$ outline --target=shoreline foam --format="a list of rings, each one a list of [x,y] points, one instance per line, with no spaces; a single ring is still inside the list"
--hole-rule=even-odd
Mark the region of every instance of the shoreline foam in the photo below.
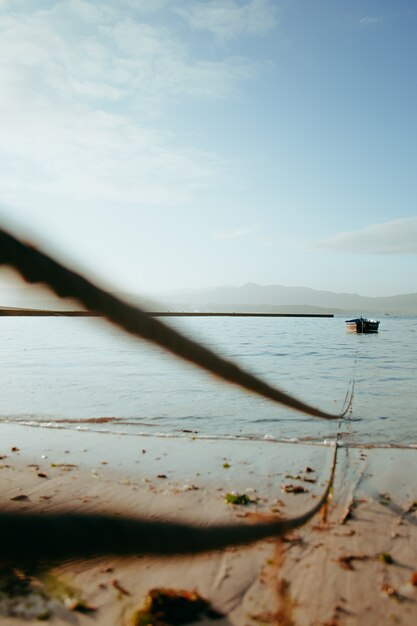
[[[298,438],[294,437],[279,437],[268,434],[257,436],[249,434],[208,434],[189,429],[179,429],[172,431],[163,431],[151,430],[157,426],[136,421],[129,421],[124,418],[108,417],[93,418],[55,419],[4,418],[0,420],[0,425],[15,425],[23,428],[34,429],[66,430],[72,432],[81,432],[118,437],[177,439],[184,439],[216,441],[232,441],[285,444],[294,444],[329,447],[333,445],[337,437],[339,447],[358,449],[417,449],[417,443],[377,442],[360,441],[350,440],[351,433],[347,432],[340,432],[336,430],[333,436],[320,437],[308,436]],[[107,424],[120,426],[127,425],[135,428],[129,431],[115,430],[101,426]],[[148,431],[139,429],[140,426],[148,428]]]

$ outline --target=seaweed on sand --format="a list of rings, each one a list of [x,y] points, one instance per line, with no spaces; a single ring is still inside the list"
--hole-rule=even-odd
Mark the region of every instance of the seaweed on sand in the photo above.
[[[131,626],[173,626],[191,623],[200,619],[205,616],[214,619],[222,616],[212,609],[209,602],[195,591],[180,590],[168,588],[156,588],[149,591],[145,599],[143,607],[134,613],[131,620]]]

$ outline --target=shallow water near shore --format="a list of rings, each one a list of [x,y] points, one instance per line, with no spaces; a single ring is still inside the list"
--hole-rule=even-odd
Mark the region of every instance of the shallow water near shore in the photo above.
[[[340,424],[304,416],[224,384],[147,344],[130,338],[100,319],[70,318],[17,318],[1,318],[2,332],[1,404],[0,411],[2,421],[49,428],[61,428],[134,435],[144,434],[166,436],[237,437],[323,443],[334,440]],[[375,335],[353,335],[345,331],[344,318],[205,318],[169,319],[171,324],[274,385],[324,410],[338,412],[342,409],[350,383],[354,381],[353,415],[341,424],[341,441],[349,444],[417,446],[416,426],[417,400],[414,392],[417,357],[417,318],[385,316],[381,318],[380,332]]]

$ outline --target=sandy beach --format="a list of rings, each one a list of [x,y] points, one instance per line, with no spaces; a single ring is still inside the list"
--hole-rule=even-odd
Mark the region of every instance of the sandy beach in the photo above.
[[[190,596],[195,612],[190,619],[210,624],[215,618],[220,625],[282,624],[288,625],[415,624],[417,613],[417,457],[414,449],[340,448],[333,496],[325,519],[319,515],[306,526],[284,538],[192,557],[159,558],[140,556],[125,559],[108,556],[82,561],[67,562],[29,571],[19,564],[3,564],[0,592],[0,616],[3,624],[42,619],[58,624],[140,625],[147,623],[185,623],[188,614],[154,617],[141,613],[152,589],[169,589],[179,593],[195,592],[208,602],[201,606]],[[31,428],[4,424],[1,428],[1,476],[3,507],[9,510],[38,511],[106,512],[155,519],[173,519],[205,525],[215,522],[250,522],[260,515],[292,516],[306,510],[325,488],[333,448],[287,443],[199,439],[191,434],[176,438],[123,436],[59,429]],[[248,504],[231,504],[224,501],[229,493],[247,496]]]

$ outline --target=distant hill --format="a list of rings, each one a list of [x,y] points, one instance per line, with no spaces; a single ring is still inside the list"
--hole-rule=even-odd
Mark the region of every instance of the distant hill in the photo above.
[[[368,297],[355,294],[330,292],[301,287],[287,287],[279,285],[264,286],[254,283],[248,283],[239,287],[227,286],[210,289],[194,290],[190,289],[170,292],[149,297],[140,297],[127,293],[114,294],[127,301],[136,303],[150,311],[164,310],[193,311],[281,313],[320,313],[381,315],[385,313],[409,315],[417,315],[417,293],[385,297]],[[14,307],[56,310],[76,310],[80,308],[78,304],[71,300],[62,300],[51,295],[46,291],[25,286],[16,288],[0,288],[0,307]]]
[[[289,287],[278,285],[265,286],[254,283],[248,283],[238,287],[229,286],[200,290],[187,290],[170,292],[160,295],[160,299],[167,308],[181,310],[253,312],[335,313],[382,314],[386,313],[412,315],[417,314],[417,293],[384,297],[370,297],[347,293],[338,293],[301,287]]]

